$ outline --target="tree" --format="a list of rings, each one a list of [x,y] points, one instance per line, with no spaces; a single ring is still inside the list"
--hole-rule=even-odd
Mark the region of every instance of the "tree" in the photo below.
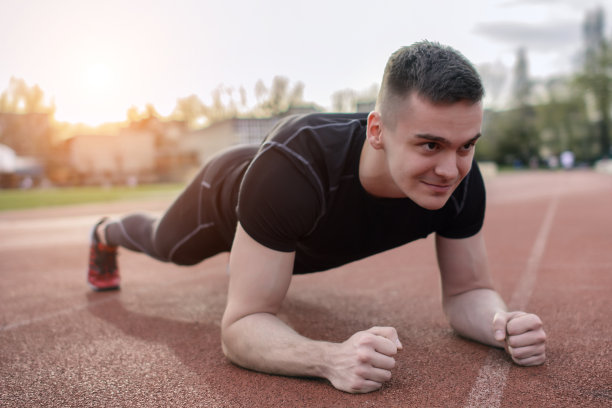
[[[512,94],[513,98],[511,103],[512,109],[498,117],[497,130],[499,137],[496,154],[496,158],[498,162],[526,164],[539,157],[540,140],[536,125],[536,112],[531,100],[532,83],[529,77],[529,65],[526,50],[522,48],[517,51],[516,62],[514,68],[514,79],[512,87]]]
[[[378,84],[374,84],[367,88],[361,91],[357,91],[352,89],[345,89],[337,91],[332,94],[332,109],[337,112],[356,112],[359,103],[372,103],[376,101],[379,89]]]
[[[55,108],[53,104],[47,105],[45,102],[44,93],[38,85],[29,86],[24,79],[14,77],[10,79],[8,87],[0,96],[0,118],[0,143],[5,144],[14,150],[20,155],[31,156],[44,160],[49,154],[53,136],[50,125],[50,120],[53,115]]]
[[[205,113],[208,122],[211,123],[235,117],[239,114],[240,108],[246,106],[246,93],[242,87],[239,91],[240,103],[237,103],[234,97],[235,92],[234,88],[220,85],[211,92],[212,99],[212,103],[210,106],[206,106]]]
[[[566,150],[571,150],[576,154],[576,158],[582,161],[588,159],[590,152],[587,145],[588,135],[585,130],[588,126],[582,95],[574,90],[571,79],[563,77],[549,78],[544,85],[546,99],[536,107],[537,121],[536,125],[541,136],[541,142],[545,152],[545,156],[557,155]]]
[[[195,127],[206,114],[207,108],[197,95],[193,94],[192,95],[182,98],[177,99],[177,104],[172,115],[179,120],[186,122],[188,126]]]
[[[529,105],[531,95],[532,83],[529,77],[529,67],[527,55],[525,48],[520,48],[517,50],[516,61],[514,68],[514,81],[512,90],[513,104],[517,107],[524,107]]]
[[[599,155],[604,157],[612,155],[610,137],[610,113],[612,93],[612,52],[609,41],[604,37],[605,17],[602,7],[587,13],[583,26],[583,33],[585,45],[584,60],[582,72],[576,78],[578,84],[584,91],[590,118],[595,125],[593,130],[599,142]],[[594,102],[589,105],[589,101]]]
[[[138,121],[142,119],[142,116],[139,110],[136,106],[132,105],[127,111],[126,113],[127,121],[131,123],[133,123]]]
[[[258,104],[254,111],[255,114],[266,116],[277,115],[287,111],[290,107],[295,106],[303,102],[304,83],[298,82],[290,87],[290,82],[288,78],[281,76],[274,76],[271,87],[267,88],[261,80],[256,83],[255,92]]]
[[[498,108],[502,107],[504,103],[503,99],[504,95],[504,85],[506,82],[508,76],[508,72],[505,66],[500,61],[495,63],[487,63],[479,65],[477,68],[486,91],[485,102],[489,107]]]
[[[29,86],[24,79],[12,77],[9,82],[8,88],[0,95],[0,112],[5,113],[17,113],[21,114],[40,113],[48,114],[52,115],[55,111],[55,107],[53,103],[46,105],[44,101],[44,93],[38,85]]]
[[[357,92],[352,89],[345,89],[343,90],[339,90],[332,94],[332,107],[333,111],[338,112],[350,112],[354,111],[357,103]]]

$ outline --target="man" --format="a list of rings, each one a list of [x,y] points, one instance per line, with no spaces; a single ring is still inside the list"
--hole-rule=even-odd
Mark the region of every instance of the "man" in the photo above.
[[[368,114],[322,114],[292,117],[277,125],[259,149],[236,147],[210,161],[159,221],[137,213],[114,221],[104,219],[94,228],[89,283],[96,289],[118,288],[115,258],[117,245],[143,252],[161,260],[192,265],[213,254],[230,249],[228,302],[222,321],[222,343],[225,356],[240,366],[273,374],[324,377],[338,389],[349,392],[375,391],[391,378],[395,354],[403,347],[394,327],[375,327],[354,334],[343,343],[315,341],[300,335],[276,317],[294,273],[321,271],[434,234],[443,292],[443,306],[450,324],[460,335],[496,347],[504,347],[518,365],[539,365],[545,361],[545,334],[538,316],[509,310],[492,287],[481,230],[485,205],[484,184],[473,158],[482,123],[482,84],[473,66],[458,52],[435,43],[421,42],[394,52],[387,65],[375,111]]]

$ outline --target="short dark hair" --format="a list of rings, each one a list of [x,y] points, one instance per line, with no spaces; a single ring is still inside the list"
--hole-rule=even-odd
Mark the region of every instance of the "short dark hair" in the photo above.
[[[484,88],[479,75],[473,65],[462,54],[450,47],[435,42],[424,41],[408,46],[402,47],[391,55],[387,63],[377,101],[377,108],[382,111],[383,117],[392,113],[392,104],[408,96],[415,91],[433,103],[448,104],[466,100],[475,103],[481,101],[484,95]]]

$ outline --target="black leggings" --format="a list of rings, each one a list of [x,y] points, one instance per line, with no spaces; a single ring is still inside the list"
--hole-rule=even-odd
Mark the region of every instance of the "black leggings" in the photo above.
[[[134,251],[141,252],[161,261],[174,263],[180,265],[193,265],[218,253],[230,250],[231,244],[220,232],[218,223],[214,219],[213,206],[228,168],[238,163],[243,163],[251,159],[257,150],[257,146],[241,146],[229,149],[211,159],[159,219],[141,213],[131,214],[108,224],[105,230],[105,236],[109,245],[120,246]]]

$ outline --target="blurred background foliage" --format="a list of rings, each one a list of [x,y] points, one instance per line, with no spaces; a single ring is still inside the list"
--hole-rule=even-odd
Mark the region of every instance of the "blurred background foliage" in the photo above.
[[[502,165],[541,165],[564,151],[573,151],[578,163],[591,164],[597,160],[611,156],[610,143],[610,125],[612,86],[612,58],[611,41],[605,37],[605,16],[602,9],[596,9],[586,15],[583,25],[583,46],[576,58],[576,69],[572,76],[549,78],[535,82],[529,76],[527,49],[522,48],[517,51],[510,98],[507,108],[502,110],[487,110],[483,132],[486,136],[479,144],[477,152],[479,160],[492,160]]]

